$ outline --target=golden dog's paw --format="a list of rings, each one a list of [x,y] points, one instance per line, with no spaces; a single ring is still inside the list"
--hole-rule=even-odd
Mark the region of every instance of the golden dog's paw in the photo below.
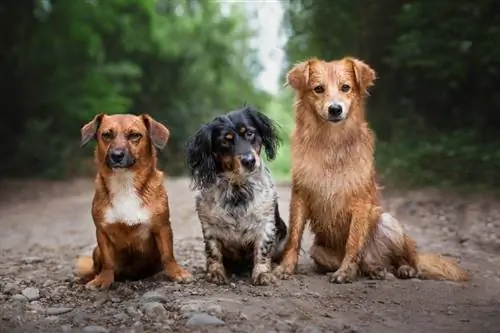
[[[210,267],[207,269],[206,278],[207,281],[218,285],[226,284],[228,281],[223,267],[218,266],[216,267]]]
[[[403,265],[399,267],[396,272],[397,277],[401,279],[406,279],[415,278],[417,275],[417,270],[412,267],[408,265]]]
[[[253,282],[254,285],[261,286],[265,286],[272,285],[277,283],[277,279],[275,275],[273,273],[269,272],[263,272],[256,275],[256,276],[252,278]]]
[[[329,282],[339,284],[352,283],[354,280],[354,276],[347,270],[337,270],[336,272],[327,274],[329,281]]]
[[[292,278],[294,272],[294,268],[289,267],[291,266],[280,265],[276,267],[273,272],[274,276],[278,278],[278,279],[285,280],[291,279],[291,276]]]
[[[109,289],[109,288],[114,281],[114,278],[113,273],[103,273],[98,274],[96,277],[86,284],[86,287],[90,289],[99,289],[104,290]]]
[[[373,280],[383,280],[387,279],[387,271],[385,268],[381,267],[376,267],[378,268],[371,269],[368,273],[368,277]]]

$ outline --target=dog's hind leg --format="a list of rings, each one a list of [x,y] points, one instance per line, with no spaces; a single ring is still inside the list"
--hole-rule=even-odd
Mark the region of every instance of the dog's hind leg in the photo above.
[[[320,245],[315,242],[310,249],[310,257],[314,262],[316,266],[316,271],[322,274],[331,272],[335,272],[340,266],[342,258],[336,253],[332,250]]]
[[[398,278],[411,278],[416,277],[417,273],[416,264],[416,259],[417,255],[415,243],[410,237],[406,235],[401,225],[398,220],[388,213],[381,214],[377,229],[373,242],[368,246],[366,258],[368,259],[373,258],[373,262],[382,263],[386,267],[391,267]]]

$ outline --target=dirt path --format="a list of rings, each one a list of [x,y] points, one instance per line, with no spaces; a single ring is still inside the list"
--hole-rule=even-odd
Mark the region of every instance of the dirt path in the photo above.
[[[224,332],[465,332],[500,332],[500,203],[485,199],[472,200],[444,197],[439,193],[430,191],[385,194],[386,209],[396,214],[415,238],[422,249],[437,251],[456,257],[474,275],[474,281],[464,285],[447,282],[421,281],[361,281],[348,285],[331,285],[325,277],[314,274],[308,255],[302,254],[299,274],[293,280],[280,282],[277,287],[252,287],[247,279],[235,280],[226,287],[217,287],[204,282],[202,273],[204,262],[200,229],[194,212],[193,199],[186,178],[168,181],[177,259],[196,274],[197,280],[193,285],[184,286],[167,282],[159,276],[140,282],[119,283],[109,292],[88,291],[72,282],[71,270],[74,257],[94,245],[94,230],[90,215],[92,181],[84,180],[62,183],[38,182],[5,184],[0,195],[0,332]],[[280,187],[282,215],[286,218],[289,199],[289,187]],[[303,249],[308,250],[310,239],[307,234]]]

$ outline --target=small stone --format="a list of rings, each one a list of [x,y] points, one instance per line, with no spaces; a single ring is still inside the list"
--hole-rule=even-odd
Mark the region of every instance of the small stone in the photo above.
[[[161,318],[166,316],[167,315],[167,311],[166,310],[161,303],[157,302],[148,302],[150,303],[145,303],[142,307],[143,310],[145,315],[151,318]]]
[[[214,302],[208,302],[204,300],[192,300],[185,303],[180,307],[180,311],[185,314],[190,315],[194,313],[207,313],[215,315],[221,315],[223,311],[221,305]]]
[[[154,291],[149,291],[151,292],[146,292],[146,293],[142,295],[141,300],[143,302],[160,302],[164,303],[168,302],[168,298],[158,292]]]
[[[45,314],[48,315],[58,315],[62,314],[67,313],[73,310],[72,308],[62,307],[50,307],[45,310]]]
[[[223,321],[216,317],[209,315],[205,313],[195,313],[190,317],[186,323],[187,326],[193,326],[214,325],[225,325],[224,321]]]
[[[115,315],[114,314],[114,318],[120,321],[124,321],[128,319],[129,317],[128,318],[127,314],[123,313],[119,313]]]
[[[23,259],[23,263],[26,264],[30,264],[39,263],[44,261],[43,258],[37,257],[27,257]]]
[[[137,311],[135,307],[131,306],[130,306],[128,307],[127,307],[125,311],[126,311],[127,314],[133,317],[140,315],[138,311]]]
[[[40,312],[44,311],[43,310],[43,307],[40,302],[36,301],[33,301],[26,307],[33,311]]]
[[[22,292],[23,295],[30,301],[38,300],[40,297],[39,291],[37,288],[31,287],[27,287],[29,288],[25,288]]]
[[[91,326],[86,326],[83,330],[84,332],[99,333],[109,333],[109,330],[106,328],[101,326],[93,325],[89,325]]]
[[[14,283],[6,283],[3,287],[2,289],[4,294],[12,294],[17,291],[18,288],[17,287]]]
[[[25,302],[28,301],[26,297],[24,295],[18,294],[12,296],[12,300]]]
[[[71,330],[71,325],[63,325],[61,326],[61,330],[63,333],[67,333],[71,332],[72,328]]]

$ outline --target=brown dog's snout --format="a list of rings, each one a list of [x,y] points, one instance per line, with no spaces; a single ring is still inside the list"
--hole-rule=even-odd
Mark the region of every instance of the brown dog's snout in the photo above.
[[[129,167],[134,163],[134,159],[131,156],[131,155],[126,148],[121,147],[117,147],[115,148],[111,147],[108,152],[108,156],[107,161],[108,165],[112,168],[125,168]]]

